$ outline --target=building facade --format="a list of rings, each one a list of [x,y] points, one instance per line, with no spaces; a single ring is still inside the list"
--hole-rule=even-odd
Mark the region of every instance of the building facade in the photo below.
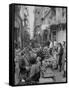
[[[48,7],[36,7],[35,10],[35,19],[34,28],[35,26],[34,31],[34,35],[37,36],[40,34],[40,35],[42,39],[40,39],[44,42],[51,40],[53,41],[56,40],[57,42],[61,42],[62,43],[64,41],[66,41],[66,8],[62,8]]]

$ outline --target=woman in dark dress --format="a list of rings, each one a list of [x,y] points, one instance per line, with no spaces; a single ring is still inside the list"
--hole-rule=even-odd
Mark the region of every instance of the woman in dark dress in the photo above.
[[[59,45],[58,50],[59,59],[58,62],[59,71],[61,72],[62,65],[62,61],[63,51],[64,53],[63,48],[61,43],[57,44]]]

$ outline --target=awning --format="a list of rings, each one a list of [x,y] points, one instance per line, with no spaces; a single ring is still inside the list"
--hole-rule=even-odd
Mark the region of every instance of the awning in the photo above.
[[[53,30],[60,30],[61,27],[63,31],[65,28],[66,30],[66,23],[61,23],[59,24],[54,24],[50,26],[50,29]]]

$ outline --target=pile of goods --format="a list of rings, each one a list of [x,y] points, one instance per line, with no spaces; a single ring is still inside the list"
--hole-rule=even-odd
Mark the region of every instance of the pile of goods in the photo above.
[[[45,56],[44,60],[42,62],[41,73],[42,71],[42,77],[53,77],[54,76],[53,71],[53,70],[55,67],[57,63],[56,64],[56,59],[52,56],[50,54],[48,48],[44,48],[43,52]]]

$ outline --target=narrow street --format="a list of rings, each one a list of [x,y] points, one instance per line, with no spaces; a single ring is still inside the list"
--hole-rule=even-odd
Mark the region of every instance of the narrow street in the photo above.
[[[66,41],[66,28],[67,30],[66,23],[67,25],[66,18],[66,8],[51,7],[31,6],[23,6],[25,5],[19,6],[18,4],[15,9],[15,17],[16,19],[14,20],[15,24],[14,34],[14,39],[15,59],[15,85],[20,84],[24,85],[25,84],[29,84],[48,83],[65,82],[66,82],[66,59],[67,61],[66,54],[66,50],[67,46]],[[58,71],[60,70],[61,72]]]

